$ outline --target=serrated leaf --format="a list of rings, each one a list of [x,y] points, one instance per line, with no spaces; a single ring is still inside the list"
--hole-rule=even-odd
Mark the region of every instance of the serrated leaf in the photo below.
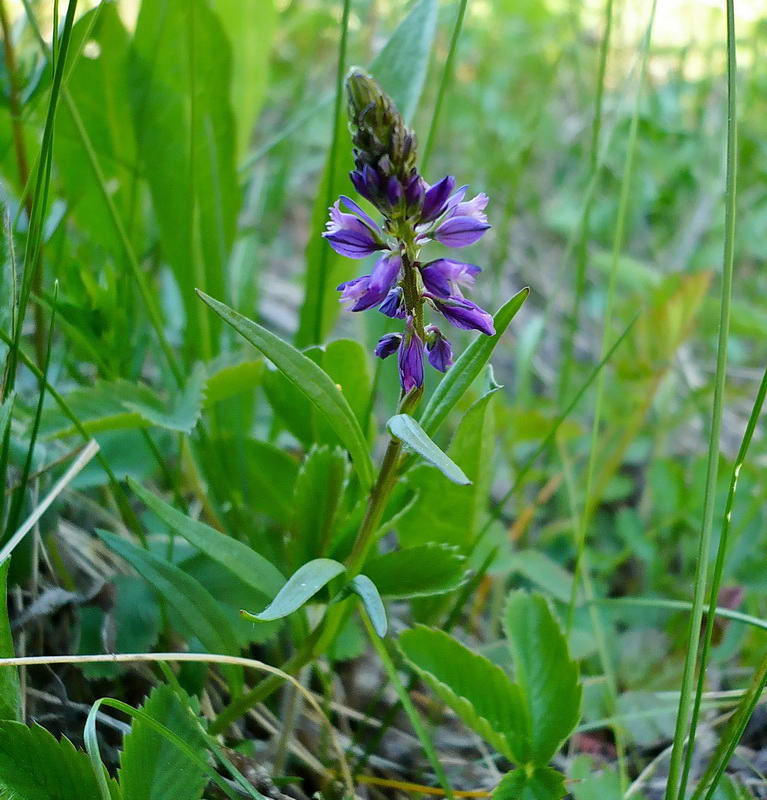
[[[187,434],[191,433],[200,417],[203,404],[203,392],[206,381],[206,373],[204,365],[197,363],[186,381],[182,390],[174,399],[173,405],[167,409],[144,402],[136,401],[125,401],[124,405],[128,410],[136,413],[152,425],[166,429]]]
[[[130,732],[125,736],[120,759],[120,783],[123,793],[123,800],[164,800],[169,797],[178,800],[199,800],[208,781],[208,776],[178,748],[140,718],[133,720]],[[144,713],[174,732],[204,757],[206,753],[206,743],[188,708],[184,705],[170,686],[162,685],[153,689],[143,706]]]
[[[354,274],[354,270],[359,268],[359,262],[336,255],[320,235],[328,215],[328,185],[332,179],[333,195],[351,191],[348,173],[353,167],[351,142],[346,115],[342,113],[336,133],[337,141],[335,164],[328,157],[313,207],[309,240],[306,251],[307,272],[304,282],[306,295],[301,310],[296,342],[300,346],[322,343],[331,329],[340,311],[335,288],[339,283]],[[407,121],[412,116],[420,98],[427,70],[436,24],[437,0],[420,0],[402,21],[369,67],[370,74],[378,80],[384,91],[390,95]]]
[[[124,559],[158,592],[173,609],[191,634],[197,637],[209,653],[239,654],[237,639],[226,617],[210,593],[197,581],[177,567],[146,550],[137,547],[126,540],[109,533],[97,529],[96,533],[112,551]],[[231,685],[237,688],[242,685],[242,670],[238,667],[225,667]]]
[[[291,527],[292,534],[289,549],[292,564],[296,566],[314,558],[326,556],[333,538],[333,532],[349,477],[349,466],[347,456],[343,450],[326,446],[314,446],[307,455],[296,479],[293,500],[293,519]]]
[[[373,582],[384,597],[405,598],[434,595],[450,591],[460,586],[466,573],[465,559],[456,548],[437,543],[431,543],[423,545],[396,550],[374,558],[365,564],[365,573]]]
[[[26,800],[102,800],[98,782],[87,754],[75,748],[66,737],[56,740],[48,731],[36,724],[30,727],[18,722],[3,720],[0,724],[0,790],[8,797]],[[108,784],[111,792],[116,795],[114,782],[109,779]]]
[[[577,664],[571,660],[565,636],[546,598],[516,590],[509,595],[504,616],[504,628],[514,663],[515,679],[520,686],[530,719],[531,735],[530,760],[542,767],[548,763],[577,724],[580,716],[581,689]]]
[[[263,327],[202,292],[198,291],[199,297],[247,340],[273,362],[278,369],[309,399],[323,416],[350,453],[362,486],[367,489],[372,485],[374,473],[367,443],[357,420],[347,401],[328,375],[310,359]]]
[[[516,769],[506,774],[493,792],[492,796],[493,800],[559,800],[567,794],[563,775],[555,770],[547,767],[538,767],[528,772],[522,768]]]
[[[387,424],[387,428],[392,435],[400,440],[410,449],[415,452],[441,471],[448,479],[459,485],[469,485],[471,482],[465,474],[429,437],[417,421],[412,417],[406,414],[398,414],[390,419]]]
[[[373,627],[379,637],[384,638],[388,629],[386,611],[379,592],[373,581],[365,575],[361,574],[354,577],[349,584],[349,590],[359,596],[367,613]]]
[[[192,519],[141,486],[132,479],[128,479],[129,486],[142,502],[175,532],[211,558],[223,565],[253,589],[269,599],[275,596],[284,582],[284,577],[270,562],[245,544],[212,528],[204,523]]]
[[[480,335],[466,348],[440,382],[428,402],[420,418],[420,424],[429,435],[434,434],[488,362],[495,347],[511,321],[519,310],[529,294],[529,289],[525,288],[512,297],[494,316],[495,335],[491,336]]]
[[[346,571],[344,565],[331,559],[321,558],[306,563],[293,574],[278,593],[272,603],[259,614],[247,614],[247,618],[251,618],[261,621],[269,621],[279,619],[289,615],[302,606],[334,578]]]
[[[445,632],[419,625],[400,635],[399,646],[404,656],[435,692],[462,720],[500,752],[516,763],[526,763],[528,754],[529,725],[523,698],[519,686],[513,685],[501,668],[484,657],[473,652]]]

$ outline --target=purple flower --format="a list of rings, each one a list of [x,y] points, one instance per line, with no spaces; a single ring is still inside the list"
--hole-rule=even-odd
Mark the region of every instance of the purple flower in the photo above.
[[[357,191],[364,197],[375,204],[380,193],[381,188],[380,184],[380,180],[375,170],[370,165],[366,164],[361,170],[355,170],[350,173],[350,178]]]
[[[380,228],[363,212],[364,217],[375,227],[372,227],[356,215],[342,212],[339,207],[339,200],[330,209],[330,219],[323,234],[335,251],[341,255],[356,259],[363,258],[372,253],[385,248],[380,236]]]
[[[473,286],[476,275],[482,270],[478,266],[449,259],[437,259],[421,267],[421,273],[425,287],[431,293],[439,297],[449,297],[455,295],[462,296],[459,287]]]
[[[421,217],[421,222],[429,222],[438,218],[445,210],[448,199],[453,191],[455,184],[455,178],[452,176],[447,176],[427,189],[424,196]]]
[[[404,392],[408,393],[423,384],[424,375],[423,370],[423,343],[413,328],[412,320],[408,320],[408,326],[406,334],[399,347],[398,360],[401,384]]]
[[[409,214],[414,214],[417,210],[421,208],[424,200],[425,192],[424,180],[416,173],[410,180],[405,189],[405,200]]]
[[[400,287],[395,287],[389,293],[379,308],[379,311],[389,317],[394,318],[405,319],[406,315],[403,299],[403,293]]]
[[[481,223],[487,223],[487,216],[484,212],[489,200],[488,196],[483,192],[477,195],[469,201],[459,202],[455,205],[455,216],[466,216],[471,217]]]
[[[478,241],[491,226],[485,222],[479,220],[472,216],[454,216],[447,219],[439,225],[434,233],[434,238],[446,246],[457,248],[468,246]]]
[[[374,354],[379,358],[384,359],[393,354],[400,346],[402,339],[402,334],[390,333],[381,337],[378,342],[374,351]]]
[[[389,293],[396,279],[400,269],[401,261],[399,254],[388,253],[380,257],[371,274],[342,283],[336,288],[342,292],[340,302],[353,302],[349,310],[356,312],[366,310],[382,303]]]
[[[442,299],[427,294],[437,310],[452,324],[456,327],[467,330],[477,330],[487,335],[495,335],[495,330],[492,316],[473,302],[462,297],[454,297]]]
[[[449,341],[446,339],[436,326],[429,324],[426,328],[428,359],[430,364],[436,369],[441,372],[446,372],[453,363],[452,354],[452,348]]]

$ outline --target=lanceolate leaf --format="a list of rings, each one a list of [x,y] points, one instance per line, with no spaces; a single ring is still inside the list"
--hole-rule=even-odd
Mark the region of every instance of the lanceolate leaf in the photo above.
[[[429,437],[417,421],[407,414],[400,414],[391,418],[387,423],[387,427],[391,435],[401,440],[404,444],[440,470],[449,480],[461,485],[467,485],[472,483],[465,474]]]
[[[124,800],[165,800],[170,797],[182,800],[199,800],[208,781],[207,773],[190,760],[185,753],[158,733],[139,717],[133,721],[130,733],[125,737],[120,759],[120,783]],[[206,757],[207,749],[205,740],[190,713],[170,686],[162,685],[153,690],[143,706],[143,712],[177,734],[202,757]]]
[[[378,590],[372,580],[365,575],[360,574],[354,577],[349,585],[349,590],[359,596],[374,628],[379,637],[383,638],[386,634],[388,627],[386,612]]]
[[[365,572],[383,596],[405,598],[440,594],[457,588],[463,581],[466,573],[465,559],[456,548],[436,543],[422,545],[396,550],[374,558],[365,564]]]
[[[566,640],[546,598],[541,595],[530,595],[522,590],[510,593],[504,616],[505,631],[513,658],[515,677],[527,706],[531,727],[531,741],[530,758],[535,765],[543,766],[548,763],[577,724],[580,712],[581,689],[577,664],[571,660]]]
[[[496,345],[511,321],[521,307],[529,294],[529,289],[525,288],[512,297],[494,316],[495,336],[480,335],[466,348],[440,382],[430,399],[420,418],[421,425],[429,435],[433,435],[487,363]]]
[[[67,738],[56,739],[46,730],[38,725],[28,726],[17,722],[0,721],[0,797],[24,800],[103,800],[97,778],[87,754],[75,748]],[[103,776],[114,799],[119,797],[115,783]]]
[[[372,485],[374,472],[366,441],[359,424],[347,401],[328,375],[312,361],[295,348],[256,323],[202,292],[198,291],[200,298],[247,340],[273,362],[278,369],[312,402],[327,421],[351,454],[357,472],[364,489]]]
[[[142,501],[151,510],[176,533],[184,538],[211,558],[226,567],[249,586],[269,599],[273,598],[284,583],[283,575],[267,560],[245,544],[222,533],[201,522],[190,518],[170,505],[129,478],[128,482],[132,490]]]
[[[506,774],[493,792],[492,800],[560,800],[567,792],[562,774],[548,767],[538,767],[531,771],[522,768],[516,769]]]
[[[197,637],[208,652],[238,655],[239,649],[234,631],[216,601],[201,584],[177,567],[146,550],[137,547],[126,540],[98,529],[97,534],[112,551],[124,559],[158,592],[173,609],[191,634]],[[240,668],[227,668],[233,686],[242,686],[242,672]]]
[[[418,625],[400,635],[399,644],[405,657],[444,702],[468,725],[500,752],[516,763],[527,763],[529,731],[527,714],[520,688],[513,684],[502,670],[484,657],[473,652],[444,632]]]
[[[335,577],[346,571],[344,565],[331,559],[321,558],[309,562],[298,569],[288,580],[279,592],[271,604],[259,614],[244,613],[246,618],[261,621],[267,621],[279,619],[292,613],[302,606]]]

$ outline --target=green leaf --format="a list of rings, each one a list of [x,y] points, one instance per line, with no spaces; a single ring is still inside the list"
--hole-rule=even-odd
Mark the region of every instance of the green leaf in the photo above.
[[[332,179],[333,192],[332,203],[337,195],[351,191],[348,173],[353,167],[351,142],[346,116],[342,114],[337,131],[337,157],[335,165],[327,159],[314,204],[306,255],[307,272],[304,283],[306,292],[296,339],[297,346],[323,343],[339,314],[339,305],[334,287],[353,274],[359,267],[359,262],[336,255],[320,235],[328,216],[328,185]],[[402,21],[369,67],[369,71],[392,98],[407,121],[415,112],[423,87],[436,26],[437,0],[421,0]],[[324,283],[319,277],[325,275]]]
[[[391,418],[386,425],[391,435],[401,440],[404,444],[440,470],[448,479],[460,485],[469,485],[471,482],[465,474],[429,437],[417,421],[407,414],[400,414]]]
[[[261,326],[198,290],[200,298],[247,340],[273,362],[278,369],[314,404],[349,451],[351,455],[362,486],[367,489],[373,484],[374,472],[366,441],[358,422],[347,401],[328,375],[312,361],[293,347]]]
[[[509,559],[504,562],[504,568],[508,568],[511,574],[519,574],[543,589],[555,599],[568,604],[571,599],[573,576],[557,562],[539,550],[526,549],[512,553]]]
[[[294,509],[292,501],[292,494],[299,470],[299,466],[291,455],[270,443],[256,440],[245,441],[244,448],[247,461],[247,485],[249,489],[249,496],[244,499],[250,509],[266,514],[287,528],[292,520]]]
[[[436,543],[431,543],[423,545],[396,550],[374,558],[365,564],[365,572],[374,583],[383,597],[407,598],[440,594],[450,591],[460,586],[466,573],[464,556],[454,547]]]
[[[237,151],[240,158],[246,152],[253,133],[253,129],[263,102],[268,79],[271,45],[276,28],[277,14],[273,0],[213,0],[212,5],[220,20],[229,40],[232,58],[232,69],[230,95],[231,107],[237,122]]]
[[[120,784],[123,791],[123,800],[164,800],[171,797],[175,800],[199,800],[209,779],[206,772],[189,759],[186,754],[151,727],[140,717],[133,721],[130,731],[125,737],[120,759]],[[160,685],[153,690],[143,705],[143,712],[175,733],[204,758],[207,752],[205,740],[188,707],[184,705],[171,687],[167,685]]]
[[[21,720],[20,690],[18,670],[16,667],[6,666],[0,668],[0,720]],[[5,598],[0,613],[0,658],[11,658],[15,657],[13,637],[11,631],[7,606],[8,597],[7,584],[7,579],[10,562],[10,558],[0,565],[0,596]],[[3,430],[2,418],[0,421],[0,441],[2,440]],[[10,401],[5,404],[10,408]]]
[[[322,367],[340,389],[353,411],[364,433],[369,430],[370,399],[372,378],[368,352],[357,340],[341,339],[330,342],[325,348],[322,358]]]
[[[559,800],[567,794],[563,775],[555,770],[547,767],[538,767],[530,771],[520,768],[507,773],[492,793],[493,800]]]
[[[420,418],[420,423],[429,436],[434,434],[488,362],[496,345],[513,318],[519,310],[529,294],[529,288],[524,288],[510,299],[494,316],[495,335],[489,337],[481,334],[466,348],[440,382],[428,402]]]
[[[212,528],[204,523],[190,518],[131,479],[128,479],[129,486],[142,502],[175,532],[211,558],[223,565],[254,590],[269,599],[273,598],[284,584],[284,577],[270,562],[245,544]]]
[[[514,662],[515,678],[521,689],[530,719],[531,733],[530,760],[541,767],[548,763],[577,724],[580,716],[581,689],[577,664],[571,660],[565,636],[546,598],[541,595],[531,595],[523,591],[516,591],[509,594],[504,617],[504,627]]]
[[[519,686],[512,684],[502,669],[484,657],[473,652],[445,632],[419,625],[400,635],[399,645],[404,656],[435,692],[462,720],[500,752],[516,763],[526,763],[528,754],[529,725],[523,698]]]
[[[247,360],[221,367],[210,374],[204,390],[204,407],[208,408],[220,402],[243,392],[254,389],[261,381],[265,366],[263,359]]]
[[[236,170],[236,126],[230,102],[232,64],[229,41],[219,19],[205,0],[158,0],[142,3],[135,29],[129,69],[132,92],[132,112],[139,153],[150,190],[163,253],[173,270],[186,312],[185,342],[193,355],[213,348],[215,327],[204,317],[190,288],[195,284],[218,296],[223,295],[227,261],[233,240],[242,197]]]
[[[97,528],[96,533],[112,551],[124,559],[158,592],[174,611],[191,634],[198,638],[203,647],[210,653],[239,654],[239,649],[235,633],[216,601],[202,585],[177,567],[146,550],[137,547],[126,540]],[[237,688],[242,685],[242,670],[238,667],[225,667],[232,686]]]
[[[0,724],[0,796],[22,800],[102,800],[98,782],[90,761],[85,753],[76,749],[66,737],[56,740],[48,731],[36,724],[30,727],[17,722],[2,720]],[[108,785],[113,794],[117,797],[115,783],[109,778]]]
[[[334,578],[345,571],[344,565],[331,559],[321,558],[309,562],[300,567],[288,580],[279,592],[271,604],[259,614],[246,614],[247,618],[262,621],[267,621],[279,619],[289,615],[302,606]]]
[[[365,575],[361,574],[354,577],[349,585],[349,590],[359,596],[368,615],[375,631],[381,639],[386,635],[388,624],[385,608],[378,590],[376,586],[370,578]]]
[[[294,513],[292,527],[292,535],[289,546],[292,564],[297,566],[317,557],[326,556],[333,538],[333,534],[349,476],[349,466],[346,454],[342,449],[325,446],[314,446],[307,455],[296,480],[293,501]]]

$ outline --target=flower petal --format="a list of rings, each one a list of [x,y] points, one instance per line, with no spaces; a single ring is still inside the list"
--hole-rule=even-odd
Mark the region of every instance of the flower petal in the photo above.
[[[441,223],[434,233],[434,238],[446,246],[458,248],[470,245],[478,241],[491,226],[472,217],[466,216],[455,216]]]
[[[402,335],[397,333],[389,333],[380,338],[376,346],[374,353],[379,358],[384,359],[393,354],[399,347],[402,340]]]
[[[445,209],[445,205],[449,197],[455,186],[455,178],[448,175],[437,183],[427,189],[424,196],[421,218],[421,222],[428,222],[438,218]]]
[[[467,330],[477,330],[487,335],[495,335],[495,330],[492,315],[471,301],[464,298],[451,297],[447,300],[431,297],[435,307],[452,324],[456,327]]]

